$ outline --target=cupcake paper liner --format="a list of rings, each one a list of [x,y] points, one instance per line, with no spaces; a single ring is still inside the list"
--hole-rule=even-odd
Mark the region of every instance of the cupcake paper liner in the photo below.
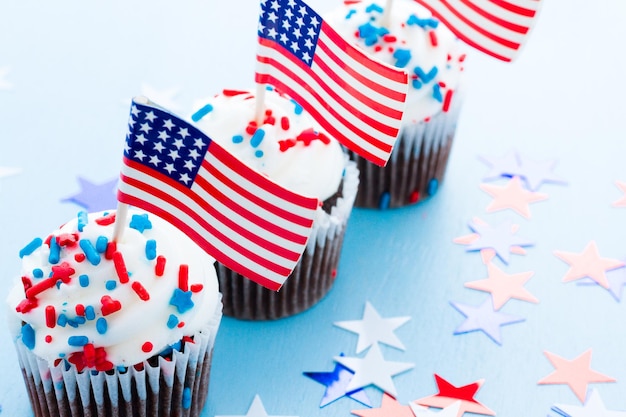
[[[215,313],[206,326],[193,335],[194,343],[185,343],[182,351],[173,350],[170,361],[158,356],[142,362],[143,367],[131,367],[103,372],[85,370],[79,373],[75,366],[62,361],[56,366],[34,355],[19,338],[15,341],[19,362],[35,417],[154,417],[196,417],[200,415],[207,397],[212,353],[216,335],[222,317],[222,306],[219,302]]]
[[[295,269],[278,292],[269,290],[216,262],[220,291],[223,295],[224,315],[247,320],[272,320],[293,315],[310,308],[326,295],[335,281],[346,225],[352,210],[359,182],[359,173],[354,162],[349,161],[346,156],[345,174],[343,180],[343,195],[329,213],[319,210],[305,251]]]
[[[417,123],[406,124],[401,127],[397,142],[392,152],[390,159],[385,167],[380,167],[370,162],[349,150],[350,157],[356,162],[360,172],[360,183],[355,206],[360,207],[385,209],[405,206],[416,203],[435,194],[443,179],[454,137],[459,114],[461,100],[455,100],[448,112],[441,111],[428,120]]]

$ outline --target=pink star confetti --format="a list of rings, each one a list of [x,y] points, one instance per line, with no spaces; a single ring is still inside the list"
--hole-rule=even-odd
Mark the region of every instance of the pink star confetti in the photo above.
[[[360,417],[415,417],[409,405],[403,406],[391,396],[385,393],[382,398],[382,403],[380,408],[365,409],[357,410],[352,410],[351,413]]]
[[[489,278],[465,283],[465,287],[477,290],[491,293],[494,310],[498,310],[512,298],[533,303],[539,303],[537,298],[524,288],[524,284],[533,276],[534,272],[531,271],[514,274],[508,274],[503,271],[493,264],[487,264],[488,274]]]
[[[531,217],[529,204],[547,199],[548,195],[543,193],[533,192],[527,190],[523,188],[520,177],[516,176],[503,187],[487,184],[481,184],[480,188],[495,199],[490,203],[486,209],[487,212],[493,212],[507,209],[511,209],[526,218]]]
[[[609,283],[605,272],[611,270],[618,268],[623,267],[624,263],[620,260],[608,258],[601,258],[595,241],[590,241],[581,254],[559,251],[554,251],[554,255],[571,266],[562,280],[562,282],[569,282],[588,277],[590,278],[606,289],[609,289]]]
[[[615,382],[615,379],[595,371],[590,368],[592,350],[589,349],[573,360],[568,360],[548,351],[544,351],[544,353],[555,369],[552,373],[538,381],[539,385],[550,384],[567,384],[572,390],[578,399],[583,403],[585,402],[588,386],[590,383],[611,382]]]
[[[614,181],[616,185],[624,195],[618,200],[612,203],[613,208],[614,207],[626,207],[626,182],[620,181]]]
[[[485,406],[473,398],[484,382],[484,378],[467,385],[459,387],[454,386],[440,376],[435,374],[436,383],[439,390],[437,394],[419,399],[413,402],[420,405],[444,409],[458,401],[461,403],[458,412],[457,417],[461,417],[465,412],[486,415],[495,416],[495,412]]]

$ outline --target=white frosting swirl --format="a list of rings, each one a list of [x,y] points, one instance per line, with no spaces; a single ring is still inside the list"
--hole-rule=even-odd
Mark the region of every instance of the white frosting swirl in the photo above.
[[[213,259],[174,226],[154,215],[132,210],[128,214],[126,228],[116,247],[128,272],[127,283],[116,267],[116,263],[104,249],[106,243],[111,241],[114,225],[102,220],[103,213],[82,214],[52,233],[52,239],[60,244],[58,262],[54,258],[56,244],[34,244],[23,257],[22,277],[35,287],[47,281],[51,273],[61,278],[50,288],[30,294],[20,281],[10,292],[8,302],[16,322],[23,321],[24,325],[17,330],[26,346],[37,356],[49,361],[64,358],[80,367],[102,370],[116,366],[131,366],[159,353],[186,335],[192,335],[212,318],[219,301],[218,287]],[[179,289],[179,270],[181,264],[188,265],[188,284]],[[165,265],[161,276],[157,274],[160,256],[165,258]],[[90,349],[100,356],[97,360],[87,358]],[[71,268],[71,274],[59,272],[60,268]],[[33,308],[26,307],[28,299],[35,302]],[[148,249],[153,243],[148,242],[156,242],[155,252]]]
[[[382,25],[383,13],[382,2],[363,1],[351,4],[344,4],[324,17],[327,22],[344,37],[350,40],[381,61],[406,69],[409,74],[411,87],[409,89],[403,122],[418,122],[435,114],[443,109],[447,110],[445,102],[446,94],[452,99],[462,80],[461,76],[465,54],[463,45],[447,27],[434,19],[429,11],[412,0],[394,0],[386,25]]]
[[[245,163],[284,187],[305,196],[316,197],[322,201],[336,193],[342,178],[345,163],[343,151],[337,141],[320,130],[318,125],[295,102],[273,90],[265,90],[265,120],[256,127],[263,132],[263,139],[258,143],[253,128],[248,129],[249,123],[255,120],[256,97],[251,92],[230,92],[226,92],[198,102],[194,107],[195,114],[191,118],[207,135]],[[312,138],[312,140],[295,140],[299,137],[304,138]],[[316,132],[321,132],[319,137],[312,133],[312,129]]]

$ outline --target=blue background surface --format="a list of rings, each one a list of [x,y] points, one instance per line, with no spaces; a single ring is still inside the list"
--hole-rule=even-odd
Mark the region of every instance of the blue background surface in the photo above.
[[[623,195],[613,181],[626,179],[624,120],[626,59],[624,55],[626,4],[620,0],[546,1],[538,23],[518,62],[508,65],[471,52],[466,65],[468,92],[445,180],[435,197],[415,207],[383,212],[355,209],[350,220],[336,285],[324,300],[304,314],[274,322],[250,323],[225,318],[219,333],[213,363],[209,401],[202,415],[244,415],[258,392],[269,415],[310,417],[347,416],[361,405],[346,397],[322,409],[318,407],[325,388],[301,374],[305,371],[332,371],[334,355],[355,356],[357,336],[332,325],[335,321],[360,319],[368,299],[383,317],[411,316],[411,320],[396,331],[407,351],[381,346],[386,360],[416,363],[414,369],[394,378],[401,404],[436,393],[434,372],[458,386],[487,379],[475,398],[504,417],[547,416],[554,403],[579,404],[571,390],[563,385],[537,385],[537,381],[554,370],[542,353],[546,349],[570,360],[592,347],[592,368],[617,379],[617,383],[595,384],[609,409],[626,410],[625,301],[619,304],[603,289],[560,282],[569,267],[553,255],[554,249],[578,253],[593,239],[604,258],[626,257],[626,209],[610,206]],[[0,286],[0,299],[4,299],[19,269],[18,251],[35,236],[46,233],[76,214],[78,206],[60,201],[79,192],[77,175],[101,184],[118,176],[130,97],[141,93],[142,82],[161,92],[174,88],[174,110],[188,115],[193,100],[227,88],[252,87],[258,3],[254,1],[55,1],[0,2],[0,67],[11,67],[6,79],[14,88],[0,93],[0,166],[22,168],[20,175],[0,179],[0,273],[6,285]],[[520,233],[537,243],[525,256],[513,255],[509,266],[497,264],[508,273],[535,271],[526,288],[541,300],[538,305],[511,300],[502,311],[527,318],[523,323],[504,327],[502,347],[480,333],[452,335],[464,318],[448,304],[450,300],[477,305],[487,294],[465,288],[462,284],[488,276],[478,253],[468,253],[451,239],[471,233],[466,224],[476,216],[494,225],[509,219],[520,225]],[[568,180],[568,186],[545,184],[540,191],[549,194],[549,200],[531,205],[532,218],[528,220],[512,212],[485,213],[491,198],[478,187],[488,168],[477,159],[478,155],[501,156],[512,148],[535,160],[559,159],[555,172]],[[32,415],[5,322],[6,311],[0,308],[0,403],[4,416]],[[322,13],[333,8],[339,0],[311,0],[310,4]],[[374,404],[379,405],[380,392],[367,389]]]

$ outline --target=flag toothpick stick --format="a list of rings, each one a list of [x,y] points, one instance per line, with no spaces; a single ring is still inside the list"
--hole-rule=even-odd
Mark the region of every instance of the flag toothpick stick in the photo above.
[[[393,6],[393,0],[387,0],[386,3],[381,20],[381,26],[384,27],[388,27],[390,22],[391,10]]]
[[[264,119],[265,105],[265,93],[266,89],[265,84],[261,83],[256,83],[256,101],[255,116],[255,120],[260,127]]]
[[[124,230],[124,225],[125,225],[128,213],[128,208],[129,208],[128,204],[123,203],[118,201],[116,212],[116,215],[113,234],[112,241],[117,243],[121,238],[123,234]]]

